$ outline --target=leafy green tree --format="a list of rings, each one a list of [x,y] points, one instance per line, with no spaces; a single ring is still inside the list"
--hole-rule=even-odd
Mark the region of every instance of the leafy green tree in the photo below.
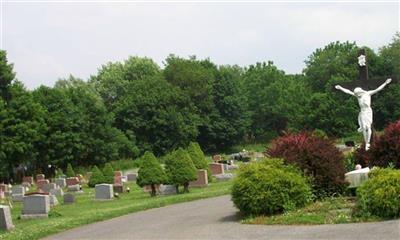
[[[45,148],[42,143],[45,141],[45,134],[47,130],[47,126],[44,119],[45,115],[45,111],[40,105],[33,101],[31,93],[26,90],[22,83],[16,81],[10,86],[9,90],[13,97],[8,103],[6,107],[7,111],[2,113],[7,113],[0,119],[2,128],[0,130],[0,135],[2,139],[0,150],[7,167],[2,167],[8,169],[9,174],[7,175],[11,176],[13,167],[16,167],[22,164],[30,170],[37,169],[47,170],[48,159],[40,157]]]
[[[115,112],[115,126],[126,134],[129,139],[134,139],[141,152],[147,151],[151,151],[158,155],[162,154],[177,147],[186,145],[198,135],[198,117],[193,111],[187,98],[182,95],[181,91],[164,80],[161,75],[156,77],[150,78],[133,82],[128,86],[130,93],[136,93],[127,95],[116,105]]]
[[[197,169],[203,169],[207,170],[208,168],[208,163],[202,150],[200,146],[197,142],[190,142],[190,143],[187,149],[187,153],[188,153],[193,163]]]
[[[11,99],[10,87],[15,77],[15,73],[13,71],[13,64],[9,64],[7,58],[6,54],[7,55],[6,51],[2,50],[0,50],[0,97],[6,102],[7,102]]]
[[[106,163],[103,169],[104,181],[106,183],[113,184],[114,182],[114,170],[111,164],[112,163]]]
[[[105,183],[104,182],[104,176],[100,169],[96,166],[94,166],[92,170],[92,175],[90,177],[88,184],[88,186],[93,188],[97,184]]]
[[[290,127],[296,128],[300,126],[296,123],[302,120],[304,115],[304,105],[308,100],[309,91],[305,84],[304,79],[298,76],[287,76],[283,71],[278,69],[271,61],[267,63],[263,62],[252,65],[248,68],[243,77],[242,85],[247,96],[248,106],[251,117],[251,135],[257,139],[265,139],[280,133]]]
[[[167,181],[167,176],[164,171],[156,157],[155,157],[153,153],[146,151],[142,158],[142,164],[138,172],[137,184],[141,187],[147,186],[150,185],[151,187],[151,196],[156,196],[156,185],[164,183]]]
[[[169,178],[170,183],[174,184],[177,188],[177,192],[179,192],[179,185],[183,185],[184,189],[184,192],[189,192],[189,182],[197,179],[197,175],[196,168],[192,160],[187,152],[181,148],[171,153],[166,159],[166,171]]]
[[[200,146],[197,142],[191,142],[187,148],[186,150],[190,157],[192,161],[196,168],[196,169],[200,169],[207,170],[208,178],[210,182],[212,179],[212,174],[209,168],[209,166],[204,154]]]
[[[57,82],[55,88],[41,87],[34,91],[35,100],[47,109],[46,120],[49,129],[47,133],[46,150],[47,159],[51,159],[52,164],[65,167],[69,162],[76,166],[86,166],[98,164],[103,164],[108,161],[120,158],[126,158],[135,157],[138,152],[137,147],[119,130],[112,126],[114,119],[112,114],[107,111],[101,98],[95,90],[93,86],[71,76],[69,79],[61,80]]]
[[[102,66],[97,74],[91,77],[91,82],[94,83],[96,89],[103,99],[106,106],[109,111],[113,110],[115,104],[128,95],[132,94],[127,87],[130,83],[139,80],[143,80],[149,77],[152,77],[160,74],[160,68],[152,59],[137,57],[130,57],[123,62],[108,63]]]
[[[393,75],[399,77],[400,75],[400,32],[397,32],[393,38],[392,42],[387,45],[388,46],[384,46],[379,50],[379,54],[383,62],[382,67],[386,72],[387,75]]]
[[[67,164],[66,175],[68,177],[75,177],[76,175],[74,170],[71,164],[69,163]]]

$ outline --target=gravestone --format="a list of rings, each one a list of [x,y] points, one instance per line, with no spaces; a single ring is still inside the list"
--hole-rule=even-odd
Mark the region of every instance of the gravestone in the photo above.
[[[22,213],[21,217],[24,218],[22,219],[29,218],[48,217],[48,213],[50,209],[50,200],[48,195],[45,195],[36,194],[32,195],[24,196],[23,201],[23,206]]]
[[[137,173],[131,173],[127,174],[127,181],[136,181],[137,177]]]
[[[96,184],[95,187],[95,199],[98,200],[110,200],[112,199],[114,194],[113,191],[113,186],[110,184]]]
[[[58,185],[55,183],[46,183],[48,184],[44,184],[41,188],[44,192],[48,193],[51,191],[49,190],[56,189],[58,188]]]
[[[64,204],[72,204],[76,202],[75,195],[68,193],[63,196]]]
[[[223,181],[227,181],[233,178],[233,174],[231,173],[225,173],[221,174],[215,175],[216,180],[219,182]]]
[[[0,230],[6,230],[6,231],[10,230],[14,228],[14,226],[12,222],[12,220],[10,208],[9,206],[1,205],[0,206]]]
[[[23,177],[22,183],[23,182],[27,182],[31,184],[31,185],[34,184],[34,180],[32,176],[27,176]]]
[[[57,197],[54,195],[50,194],[49,197],[50,206],[52,207],[58,205],[59,202],[58,201]]]
[[[74,184],[76,185],[72,185],[68,186],[68,192],[80,192],[81,190],[81,186],[78,184]]]
[[[69,177],[71,178],[67,178],[66,181],[67,186],[70,186],[80,184],[79,178],[77,177]]]
[[[175,194],[177,193],[175,185],[160,185],[159,190],[161,195],[170,195]]]
[[[209,168],[211,171],[212,175],[224,174],[224,171],[223,164],[215,163],[211,163],[210,165],[209,163]]]
[[[114,174],[115,177],[122,177],[122,171],[115,171]]]
[[[66,181],[66,179],[64,178],[59,178],[55,180],[55,183],[61,188],[65,188],[67,186]]]
[[[59,196],[63,196],[64,194],[63,190],[61,188],[58,188],[54,189],[50,189],[50,195],[54,195],[58,197]]]
[[[124,191],[123,185],[121,184],[114,184],[113,187],[113,191],[116,193],[123,193]]]
[[[16,185],[12,187],[12,200],[16,202],[22,202],[23,200],[23,198],[25,194],[25,187],[18,185]]]
[[[36,181],[40,180],[44,180],[45,179],[45,175],[43,174],[37,174],[36,177]]]
[[[188,184],[192,187],[204,187],[208,186],[208,179],[207,170],[197,170],[197,179],[196,181],[192,181]]]
[[[9,191],[8,186],[7,184],[0,184],[0,190],[4,192],[8,192]]]
[[[151,185],[147,185],[143,187],[143,189],[145,192],[149,192],[153,191],[151,189]],[[160,193],[160,184],[155,184],[155,188],[157,193]]]
[[[117,185],[122,185],[122,176],[114,176],[114,184]]]
[[[38,189],[42,189],[42,188],[44,185],[49,183],[49,180],[45,179],[40,179],[42,180],[37,180],[37,187]]]
[[[21,186],[22,185],[24,187],[26,188],[24,189],[29,189],[31,186],[32,185],[28,182],[22,182]]]

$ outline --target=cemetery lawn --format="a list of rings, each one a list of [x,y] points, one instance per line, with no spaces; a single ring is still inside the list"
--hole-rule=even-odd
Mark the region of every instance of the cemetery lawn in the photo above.
[[[282,214],[269,216],[265,216],[249,217],[242,220],[242,223],[248,224],[271,225],[307,225],[330,224],[352,223],[361,222],[367,222],[384,220],[380,218],[371,216],[359,216],[354,213],[355,206],[354,199],[340,197],[336,198],[331,198],[321,201],[317,201],[303,208],[286,212]]]
[[[9,232],[0,231],[0,239],[11,239],[20,240],[27,239],[31,240],[40,238],[69,229],[91,223],[104,220],[139,211],[183,202],[229,194],[231,190],[232,181],[212,183],[206,188],[191,188],[190,193],[165,196],[150,197],[149,193],[146,193],[134,183],[125,184],[131,188],[131,193],[126,193],[120,194],[120,198],[109,201],[94,201],[94,188],[84,188],[84,193],[75,195],[77,202],[73,204],[67,205],[62,205],[62,198],[58,198],[60,204],[50,210],[49,218],[23,220],[19,219],[22,203],[15,203],[12,212],[13,224],[15,225],[15,229]]]

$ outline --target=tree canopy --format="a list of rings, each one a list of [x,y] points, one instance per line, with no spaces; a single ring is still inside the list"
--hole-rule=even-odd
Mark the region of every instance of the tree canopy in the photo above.
[[[43,86],[30,91],[18,80],[5,51],[0,52],[0,180],[10,180],[16,168],[25,167],[29,174],[48,171],[49,165],[66,170],[68,163],[76,169],[81,166],[92,167],[96,165],[100,167],[111,161],[121,159],[134,159],[148,151],[152,152],[158,157],[180,148],[187,148],[190,142],[198,142],[201,149],[208,153],[220,151],[242,141],[263,141],[287,131],[319,130],[332,137],[351,135],[356,131],[358,110],[357,100],[334,90],[333,85],[358,79],[357,55],[360,48],[364,48],[368,57],[370,77],[400,77],[400,36],[398,32],[391,42],[377,51],[351,42],[334,42],[316,49],[305,61],[303,72],[298,74],[287,74],[272,62],[267,60],[242,67],[234,65],[217,65],[209,59],[199,59],[194,56],[185,58],[174,55],[168,56],[161,67],[150,58],[133,56],[126,60],[106,63],[86,81],[72,76],[60,80],[52,87]],[[379,130],[400,118],[400,85],[393,83],[374,97],[372,107],[374,111],[374,128]],[[193,144],[189,147],[196,168],[203,164],[192,150]]]

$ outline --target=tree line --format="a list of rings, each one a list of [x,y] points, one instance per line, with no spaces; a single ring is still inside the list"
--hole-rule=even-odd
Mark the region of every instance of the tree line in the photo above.
[[[135,159],[148,150],[160,156],[180,147],[186,147],[192,141],[197,141],[207,153],[228,148],[237,143],[247,141],[265,141],[286,131],[317,130],[334,137],[344,136],[355,132],[357,122],[358,106],[355,99],[346,97],[332,89],[334,85],[358,78],[357,57],[360,46],[350,42],[332,42],[326,46],[315,50],[305,61],[306,66],[301,74],[287,74],[269,61],[243,67],[235,65],[217,65],[209,59],[185,58],[173,55],[168,56],[161,67],[150,58],[132,57],[120,62],[110,62],[102,66],[87,81],[72,76],[58,80],[53,87],[42,86],[30,91],[17,79],[12,64],[8,62],[5,50],[0,52],[0,174],[3,179],[11,176],[17,167],[24,167],[29,171],[45,171],[50,164],[65,169],[68,163],[77,166],[103,165],[109,161],[121,159]],[[369,64],[369,75],[374,76],[400,76],[400,36],[398,32],[389,44],[380,48],[377,52],[365,46]],[[388,89],[377,95],[373,101],[375,128],[379,130],[389,123],[400,118],[400,85],[391,84]]]

